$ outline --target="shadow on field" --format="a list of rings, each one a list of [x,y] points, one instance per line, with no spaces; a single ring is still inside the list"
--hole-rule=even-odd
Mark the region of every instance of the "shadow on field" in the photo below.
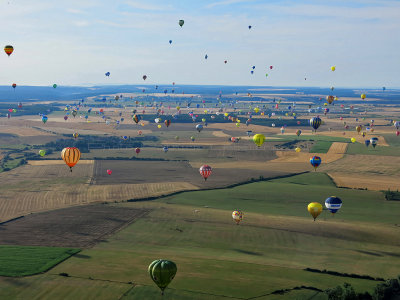
[[[263,254],[261,253],[249,251],[240,249],[231,249],[234,251],[244,254],[256,256],[263,256]]]

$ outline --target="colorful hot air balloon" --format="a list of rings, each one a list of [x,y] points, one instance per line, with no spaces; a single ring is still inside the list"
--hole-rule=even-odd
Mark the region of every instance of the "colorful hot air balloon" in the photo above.
[[[329,209],[332,214],[334,214],[341,208],[342,204],[342,200],[339,198],[335,196],[331,196],[325,200],[325,205],[327,209]]]
[[[81,153],[78,148],[74,147],[67,147],[63,149],[61,153],[61,156],[65,163],[70,167],[70,171],[72,172],[72,167],[74,167],[79,160],[81,155]]]
[[[378,138],[376,137],[372,137],[370,140],[370,142],[373,147],[374,148],[375,148],[378,142]]]
[[[243,218],[243,213],[241,212],[242,211],[236,210],[232,212],[232,217],[234,221],[235,221],[238,226],[240,222],[241,222]]]
[[[12,86],[14,89],[17,87],[16,83],[13,83]]]
[[[112,174],[112,170],[108,169],[107,170],[107,174],[110,175]]]
[[[46,153],[46,151],[44,150],[39,150],[39,152],[38,152],[40,156],[44,157]]]
[[[45,115],[43,115],[41,119],[44,124],[48,121],[48,117]]]
[[[357,127],[356,125],[356,130],[358,133],[359,134],[360,133],[362,129],[362,125],[358,125]]]
[[[322,211],[323,208],[321,204],[317,202],[313,202],[309,204],[307,210],[308,208],[308,212],[311,214],[315,222],[315,220],[319,215]]]
[[[151,278],[154,282],[161,290],[161,294],[163,295],[165,289],[170,283],[174,278],[177,272],[177,267],[175,263],[171,261],[167,260],[159,259],[154,261],[149,265],[148,270],[149,274]]]
[[[203,129],[203,125],[201,124],[197,124],[196,126],[196,130],[200,133]]]
[[[140,120],[140,117],[139,116],[135,114],[132,118],[133,122],[134,121],[137,125]]]
[[[78,138],[79,134],[76,132],[72,134],[74,135],[73,136],[75,139]]]
[[[165,146],[164,145],[163,150],[165,153],[168,152],[168,148],[169,147]]]
[[[300,131],[302,130],[297,130],[296,133],[297,136],[300,136],[302,132]]]
[[[195,141],[195,137],[193,136],[190,137],[190,138],[193,143]]]
[[[327,102],[330,104],[332,104],[334,100],[334,96],[330,95],[326,97]]]
[[[181,28],[184,24],[184,20],[179,20],[179,22],[178,23]]]
[[[165,120],[164,122],[167,128],[170,126],[171,122],[171,120]]]
[[[310,161],[311,165],[315,168],[315,172],[317,168],[321,163],[321,158],[317,156],[314,156],[310,158]]]
[[[135,147],[135,151],[137,155],[140,153],[141,150],[138,146],[136,149]]]
[[[13,53],[14,49],[13,46],[9,45],[6,45],[4,48],[5,53],[9,56]]]
[[[315,131],[319,128],[322,122],[322,120],[318,117],[314,117],[312,118],[311,118],[309,122],[310,122],[310,126],[314,128]]]
[[[201,175],[204,179],[206,181],[208,177],[212,174],[212,168],[208,165],[204,165],[200,167],[199,171]]]
[[[265,136],[262,134],[255,134],[253,137],[253,141],[258,147],[262,147],[261,146],[265,141]]]

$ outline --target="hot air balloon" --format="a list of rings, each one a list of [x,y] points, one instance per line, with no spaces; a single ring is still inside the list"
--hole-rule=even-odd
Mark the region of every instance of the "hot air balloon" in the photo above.
[[[318,117],[314,117],[310,119],[310,126],[314,128],[315,132],[318,129],[322,122],[322,120]]]
[[[174,278],[177,272],[177,267],[175,263],[171,261],[167,260],[159,259],[154,261],[149,265],[148,270],[149,274],[151,278],[154,282],[161,290],[161,294],[163,295],[165,289],[170,283]]]
[[[107,170],[107,174],[110,175],[112,174],[112,170],[108,169]]]
[[[255,134],[253,137],[253,141],[258,147],[262,147],[261,146],[265,141],[265,136],[262,134]]]
[[[193,143],[195,141],[195,137],[193,136],[190,137],[190,138]]]
[[[170,127],[171,121],[171,120],[165,120],[164,123],[168,129],[169,125]]]
[[[282,126],[280,130],[282,135],[283,133],[284,135],[285,130],[286,129]]]
[[[356,130],[358,133],[359,134],[360,133],[362,129],[362,125],[358,125],[357,127],[356,125]]]
[[[208,55],[206,53],[205,58],[206,59],[208,59]]]
[[[184,20],[179,20],[179,22],[178,23],[180,27],[181,25],[181,28],[184,24]]]
[[[249,31],[252,27],[250,24],[248,27]]]
[[[136,149],[135,147],[135,151],[137,155],[140,153],[141,150],[138,146]]]
[[[330,95],[326,97],[327,102],[330,104],[334,101],[334,96]]]
[[[201,124],[197,124],[195,128],[196,128],[196,130],[200,133],[203,129],[203,125]]]
[[[73,136],[75,139],[78,138],[79,134],[75,132],[74,134],[73,132]]]
[[[339,198],[335,196],[331,196],[325,200],[325,205],[327,209],[329,209],[332,214],[334,214],[341,208],[342,204],[342,200]]]
[[[6,45],[4,48],[5,53],[9,56],[13,53],[14,49],[13,46],[9,45]]]
[[[70,167],[70,171],[72,172],[72,167],[74,167],[79,160],[81,155],[81,153],[78,148],[74,147],[67,147],[63,149],[61,153],[61,156],[65,163]]]
[[[302,130],[297,130],[296,133],[297,136],[300,136],[302,132],[300,131]]]
[[[351,142],[354,143],[356,142],[356,139],[355,138],[351,138]]]
[[[54,89],[57,88],[57,84],[53,84],[53,87]]]
[[[224,63],[227,64],[227,60],[225,60]]]
[[[254,112],[257,113],[261,110],[257,107],[255,109],[254,107]]]
[[[364,93],[360,95],[361,99],[363,99],[363,101],[366,97],[366,93],[365,95]]]
[[[335,71],[336,70],[336,66],[331,66],[331,71]]]
[[[232,212],[232,217],[234,221],[235,221],[238,226],[240,222],[241,222],[243,218],[243,213],[241,212],[242,211],[236,210]]]
[[[310,158],[310,161],[311,165],[315,168],[315,172],[317,168],[321,163],[321,158],[317,156],[314,156]]]
[[[172,44],[172,40],[169,40],[169,43]]]
[[[375,148],[378,142],[378,138],[376,137],[372,137],[370,140],[371,145]]]
[[[370,140],[365,140],[365,145],[368,147],[370,144]]]
[[[12,86],[14,89],[17,87],[16,83],[13,83]]]
[[[204,179],[206,181],[208,177],[212,174],[212,168],[208,165],[204,165],[200,167],[199,171],[201,175]]]
[[[313,202],[309,204],[307,210],[308,208],[308,212],[311,214],[315,222],[315,220],[319,215],[322,211],[323,208],[321,204],[317,202]]]
[[[400,135],[400,131],[397,130],[396,132],[396,136],[399,136]]]
[[[106,72],[105,75],[105,76],[109,77],[110,76],[110,72]]]
[[[63,117],[66,122],[68,118],[68,117],[66,114],[64,117]]]
[[[44,157],[46,153],[46,151],[44,150],[39,150],[39,152],[38,152],[40,156]]]
[[[47,122],[48,118],[46,115],[43,115],[41,119],[44,124]]]
[[[165,153],[168,152],[168,148],[169,147],[165,146],[164,145],[163,150]]]
[[[269,68],[272,70],[273,68],[272,64]]]
[[[157,128],[161,129],[162,126],[159,124],[158,126],[157,124]]]
[[[147,79],[147,75],[143,75],[142,79],[143,77],[143,80],[146,80]]]
[[[142,135],[142,131],[140,129],[138,132],[138,135]]]
[[[297,147],[295,148],[295,152],[299,153],[300,151],[301,153],[301,148]]]
[[[396,129],[399,129],[400,125],[400,122],[399,121],[395,121],[397,122],[394,122],[394,127],[396,127]]]

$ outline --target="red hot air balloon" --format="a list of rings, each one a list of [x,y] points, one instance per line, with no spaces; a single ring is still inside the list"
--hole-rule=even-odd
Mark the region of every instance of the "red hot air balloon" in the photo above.
[[[211,167],[207,165],[204,165],[200,167],[199,171],[201,175],[204,179],[206,181],[208,177],[212,174],[212,169]]]
[[[5,53],[9,56],[13,53],[14,49],[13,46],[9,45],[6,45],[4,49]]]
[[[396,131],[396,136],[399,136],[400,135],[400,131]]]
[[[137,154],[139,154],[141,150],[138,146],[137,148],[135,148],[136,155]]]
[[[12,87],[15,89],[17,85],[14,83],[13,82]]]
[[[273,68],[272,64],[269,68],[272,70]]]
[[[110,175],[112,174],[112,170],[108,169],[107,170],[107,174]]]

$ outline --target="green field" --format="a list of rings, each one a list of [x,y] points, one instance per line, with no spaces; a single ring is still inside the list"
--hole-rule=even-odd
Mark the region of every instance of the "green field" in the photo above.
[[[46,271],[59,263],[80,251],[80,249],[49,247],[16,246],[12,246],[0,245],[0,276],[8,276],[15,277],[26,276],[40,273]]]
[[[393,156],[399,156],[400,154],[400,147],[395,147],[391,145],[389,146],[379,146],[379,141],[378,144],[374,149],[371,144],[367,147],[365,144],[357,143],[353,143],[349,144],[346,154],[361,154],[372,155]]]
[[[400,262],[397,258],[400,254],[399,227],[392,225],[400,220],[400,202],[385,200],[382,193],[367,191],[336,188],[328,176],[315,172],[286,178],[249,184],[227,189],[183,193],[153,201],[112,204],[122,206],[151,208],[152,212],[103,242],[74,256],[42,275],[10,281],[0,277],[0,292],[4,299],[14,299],[16,294],[35,299],[53,299],[57,296],[72,300],[77,295],[82,295],[82,299],[158,299],[160,292],[148,276],[147,269],[150,262],[159,258],[170,259],[177,263],[178,271],[177,276],[166,291],[165,299],[249,299],[254,296],[258,299],[327,299],[323,293],[304,289],[289,291],[282,295],[273,294],[275,290],[290,289],[302,286],[314,287],[323,290],[347,282],[352,284],[357,291],[371,291],[378,282],[374,281],[322,274],[305,271],[307,267],[376,277],[393,278],[399,274]],[[345,204],[334,218],[327,210],[314,223],[306,208],[307,204],[312,201],[323,203],[325,198],[332,195],[340,196]],[[241,209],[244,213],[244,219],[238,227],[232,222],[231,214],[234,209]],[[26,289],[27,282],[35,279],[35,290]],[[88,283],[91,288],[91,294],[85,289]],[[68,277],[60,276],[59,273],[67,273]],[[102,294],[98,292],[105,289],[109,291]],[[92,288],[97,286],[96,293]]]

